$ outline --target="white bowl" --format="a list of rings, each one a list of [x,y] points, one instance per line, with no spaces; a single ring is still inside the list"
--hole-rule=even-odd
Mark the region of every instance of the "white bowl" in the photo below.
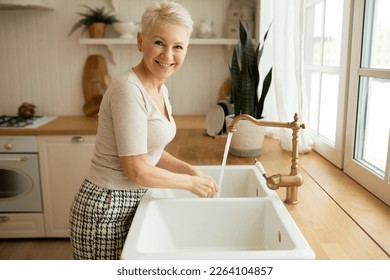
[[[139,24],[131,21],[126,21],[128,22],[114,22],[113,25],[114,30],[120,34],[120,38],[124,38],[131,39],[135,38],[137,33],[139,29]]]

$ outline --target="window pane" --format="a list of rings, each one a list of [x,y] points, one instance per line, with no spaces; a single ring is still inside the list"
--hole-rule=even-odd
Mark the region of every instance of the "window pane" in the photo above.
[[[363,48],[362,67],[371,68],[390,69],[390,18],[389,14],[390,8],[390,0],[372,0],[370,1],[366,1],[366,11],[368,11],[364,20],[364,31]]]
[[[310,128],[316,132],[316,136],[318,133],[318,120],[319,112],[320,80],[320,73],[314,72],[308,72],[306,76],[307,78],[306,80],[308,85],[307,88],[310,89],[309,96],[310,101],[309,118],[309,124]]]
[[[385,172],[386,160],[388,152],[388,141],[390,126],[390,112],[389,108],[390,100],[390,80],[362,77],[360,81],[359,110],[357,128],[357,139],[355,155],[355,159],[371,169],[381,176],[383,177]]]
[[[311,22],[305,25],[305,31],[306,45],[305,48],[305,61],[307,65],[321,65],[322,57],[323,28],[323,18],[324,4],[321,2],[307,8],[306,11],[307,22]]]
[[[340,66],[340,55],[341,43],[342,27],[343,1],[335,0],[327,0],[326,3],[325,24],[324,39],[323,61],[323,65],[330,66]]]
[[[322,44],[322,39],[323,19],[323,3],[322,3],[315,5],[314,21],[313,52],[313,65],[321,65]]]
[[[333,145],[335,143],[337,119],[337,112],[339,80],[339,74],[325,74],[325,72],[322,76],[321,88],[320,107],[319,130],[319,134],[323,137]]]

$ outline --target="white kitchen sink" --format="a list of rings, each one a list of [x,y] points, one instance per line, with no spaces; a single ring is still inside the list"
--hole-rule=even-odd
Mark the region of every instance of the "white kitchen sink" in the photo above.
[[[264,197],[272,195],[274,192],[265,187],[265,180],[255,166],[241,165],[239,166],[226,166],[225,168],[222,185],[220,190],[219,197],[223,198],[240,197]],[[150,189],[148,192],[148,196],[155,198],[196,198],[197,196],[187,191],[171,189]],[[214,178],[218,184],[219,181],[221,166],[197,166],[197,168],[206,174]]]
[[[182,199],[146,199],[141,202],[126,240],[122,254],[122,259],[314,259],[314,254],[278,197],[271,198],[252,198]]]
[[[177,190],[151,189],[146,193],[140,203],[125,243],[121,259],[314,259],[315,255],[289,214],[276,192],[268,189],[265,184],[265,180],[255,166],[226,166],[220,198],[199,198],[189,192]],[[220,166],[197,166],[204,172],[219,181]]]

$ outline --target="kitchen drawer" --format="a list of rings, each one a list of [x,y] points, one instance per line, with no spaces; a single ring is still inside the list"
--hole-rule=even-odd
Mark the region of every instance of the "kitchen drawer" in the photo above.
[[[24,238],[41,237],[45,237],[44,222],[43,217],[43,213],[18,214],[10,213],[0,213],[0,238]]]

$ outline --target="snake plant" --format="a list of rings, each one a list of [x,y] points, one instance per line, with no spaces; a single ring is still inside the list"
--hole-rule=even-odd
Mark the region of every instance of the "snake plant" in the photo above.
[[[232,80],[231,97],[231,101],[234,106],[234,112],[235,116],[242,114],[248,114],[257,119],[263,118],[262,114],[263,112],[265,99],[268,93],[272,79],[272,67],[268,72],[263,81],[262,91],[260,97],[258,95],[258,87],[260,79],[259,66],[260,60],[263,52],[264,44],[267,38],[269,27],[264,36],[263,45],[259,44],[255,49],[248,26],[240,20],[239,25],[239,39],[238,44],[234,47],[232,57],[231,64],[229,67]]]

